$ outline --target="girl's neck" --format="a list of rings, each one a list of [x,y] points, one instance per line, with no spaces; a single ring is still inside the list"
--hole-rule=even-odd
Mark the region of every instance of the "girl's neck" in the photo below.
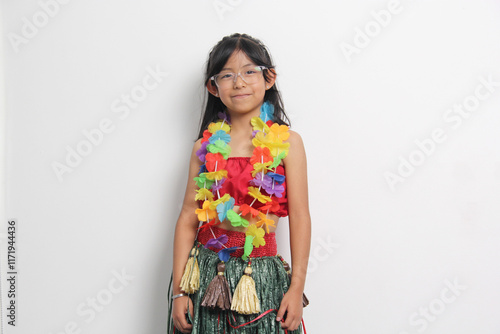
[[[252,132],[252,128],[251,121],[252,117],[258,116],[260,115],[256,115],[253,113],[247,113],[243,114],[230,114],[231,124],[231,134],[236,135],[250,133]]]

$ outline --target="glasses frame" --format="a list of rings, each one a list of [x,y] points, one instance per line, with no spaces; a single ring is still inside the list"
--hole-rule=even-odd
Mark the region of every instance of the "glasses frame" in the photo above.
[[[244,83],[245,82],[247,85],[248,83],[241,74],[241,71],[237,73],[231,72],[227,72],[233,74],[234,74],[233,85],[236,83],[238,76],[240,76]],[[254,68],[260,68],[262,74],[263,74],[263,70],[268,70],[269,68],[265,66],[259,65],[255,66],[250,68],[256,69]],[[214,75],[211,78],[210,76],[210,80],[213,80],[216,86],[220,89],[216,79],[220,74],[221,73]]]

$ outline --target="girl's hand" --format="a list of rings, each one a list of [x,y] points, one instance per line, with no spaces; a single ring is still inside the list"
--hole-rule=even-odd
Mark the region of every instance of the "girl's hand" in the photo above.
[[[178,298],[174,299],[173,304],[172,315],[173,321],[175,328],[179,330],[183,333],[191,333],[192,325],[188,324],[186,316],[188,304],[189,304],[189,312],[193,317],[193,306],[191,298],[187,296],[183,296]]]
[[[298,329],[302,319],[303,308],[302,299],[302,291],[295,290],[290,288],[285,294],[281,302],[281,304],[277,314],[276,321],[281,321],[281,327],[290,331]],[[286,311],[286,319],[283,318]],[[283,323],[282,319],[285,321]]]

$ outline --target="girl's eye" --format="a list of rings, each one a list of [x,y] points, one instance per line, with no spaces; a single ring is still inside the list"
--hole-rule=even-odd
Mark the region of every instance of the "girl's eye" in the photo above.
[[[225,74],[221,74],[220,79],[229,79],[233,77],[233,74],[231,73],[227,73]]]

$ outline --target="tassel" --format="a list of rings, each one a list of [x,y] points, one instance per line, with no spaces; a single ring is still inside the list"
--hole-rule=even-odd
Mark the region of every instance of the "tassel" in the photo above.
[[[292,277],[290,267],[288,263],[281,257],[280,258],[283,263],[284,268],[287,273],[289,280],[290,283]],[[306,307],[309,303],[309,301],[304,292],[302,298],[303,303],[303,307]]]
[[[209,284],[207,288],[201,304],[202,306],[214,308],[217,307],[223,310],[229,310],[231,306],[232,299],[230,290],[228,282],[225,276],[224,277],[225,266],[224,262],[220,262],[217,266],[217,274]]]
[[[185,293],[191,294],[198,291],[199,287],[200,279],[200,275],[197,257],[199,253],[195,245],[191,250],[189,258],[186,264],[184,272],[181,280],[180,287]]]
[[[306,307],[309,303],[309,301],[304,292],[303,295],[303,307]]]
[[[235,290],[231,306],[231,310],[236,311],[241,314],[249,314],[260,313],[260,306],[255,287],[255,283],[252,277],[250,276],[252,272],[251,263],[249,262],[247,267],[245,268],[244,273],[239,282]]]

